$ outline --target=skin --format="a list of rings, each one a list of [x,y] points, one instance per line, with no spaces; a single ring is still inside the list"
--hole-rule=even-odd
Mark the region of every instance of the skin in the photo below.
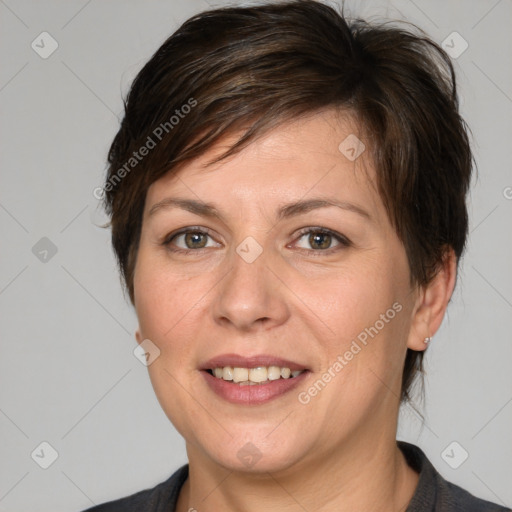
[[[407,255],[389,220],[375,186],[375,173],[367,150],[352,163],[337,148],[350,133],[358,133],[349,119],[328,109],[278,127],[227,160],[206,168],[204,164],[227,148],[240,134],[231,134],[200,158],[153,183],[147,193],[139,250],[134,276],[134,301],[139,323],[136,341],[151,340],[162,352],[147,369],[157,397],[166,415],[186,440],[190,471],[179,497],[177,510],[274,511],[394,511],[405,510],[418,483],[418,474],[407,464],[396,443],[401,377],[407,348],[425,350],[424,338],[436,334],[455,285],[456,261],[451,251],[429,286],[411,288]],[[263,405],[231,405],[211,391],[197,367],[212,357],[227,353],[251,355],[270,354],[302,363],[312,370],[301,387]],[[403,307],[308,404],[299,403],[298,396],[322,376],[364,329],[374,325],[397,302]],[[319,197],[349,202],[365,210],[369,217],[335,207],[317,209],[278,221],[275,212],[286,203]],[[210,218],[177,208],[161,208],[149,216],[153,205],[170,196],[214,203],[224,219]],[[298,231],[304,228],[328,228],[350,240],[348,247],[329,237],[316,242]],[[264,251],[249,264],[235,250],[250,235]],[[164,244],[166,238],[183,227],[209,228],[211,236],[187,240],[184,235]],[[258,462],[248,468],[236,454],[249,441],[262,454]],[[173,253],[170,249],[191,249],[192,254]]]

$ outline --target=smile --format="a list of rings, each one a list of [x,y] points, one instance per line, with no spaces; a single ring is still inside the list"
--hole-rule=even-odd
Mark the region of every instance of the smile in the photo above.
[[[306,370],[298,370],[292,371],[287,367],[274,366],[249,368],[225,366],[206,370],[217,379],[221,379],[242,385],[256,385],[281,379],[286,379],[295,378]]]
[[[198,368],[207,385],[216,396],[228,402],[241,405],[259,405],[287,394],[307,378],[311,373],[310,369],[303,363],[282,358],[276,355],[262,354],[248,356],[230,353],[219,355],[201,363]]]

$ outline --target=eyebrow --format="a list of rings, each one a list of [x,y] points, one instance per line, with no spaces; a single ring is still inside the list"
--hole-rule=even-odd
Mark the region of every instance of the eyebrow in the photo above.
[[[372,220],[370,214],[365,210],[359,206],[349,202],[326,198],[314,198],[306,200],[302,200],[282,206],[277,212],[277,220],[282,220],[303,214],[316,209],[328,207],[335,207],[358,214],[368,220]],[[166,210],[172,208],[179,208],[203,217],[214,218],[223,221],[223,216],[215,206],[210,203],[206,203],[201,201],[190,199],[168,197],[157,203],[152,206],[149,211],[148,216],[152,216],[159,211]]]

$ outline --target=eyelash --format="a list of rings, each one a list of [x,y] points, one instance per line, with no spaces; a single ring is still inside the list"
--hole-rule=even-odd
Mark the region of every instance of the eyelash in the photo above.
[[[299,250],[308,252],[310,254],[315,256],[321,256],[330,254],[347,247],[351,246],[351,242],[345,237],[336,232],[326,228],[316,227],[309,227],[301,230],[298,234],[297,240],[300,240],[305,234],[316,233],[316,234],[329,235],[335,239],[340,244],[336,246],[328,249],[320,250],[299,248]],[[176,238],[181,235],[189,233],[204,234],[213,238],[209,229],[196,226],[188,227],[166,236],[162,243],[169,251],[185,255],[193,253],[197,253],[204,248],[194,249],[171,248],[171,242]]]

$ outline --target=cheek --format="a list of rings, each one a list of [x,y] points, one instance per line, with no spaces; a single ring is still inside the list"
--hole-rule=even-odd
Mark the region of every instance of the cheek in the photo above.
[[[322,322],[316,321],[317,325],[327,326],[322,330],[328,334],[323,337],[322,348],[325,354],[322,370],[336,374],[337,384],[331,389],[350,390],[353,398],[366,396],[370,400],[386,388],[381,382],[392,384],[400,375],[406,346],[407,322],[407,306],[403,299],[407,292],[403,285],[406,281],[392,260],[379,259],[379,263],[371,264],[341,272],[334,279],[324,280],[309,288],[308,304],[318,315]],[[345,400],[351,401],[350,396],[345,396]],[[300,293],[306,293],[305,288]]]
[[[297,281],[294,286],[294,291],[299,297],[303,297],[307,306],[313,310],[323,322],[330,338],[345,341],[356,337],[377,322],[381,325],[380,317],[391,309],[388,316],[394,318],[396,311],[392,309],[393,304],[400,295],[391,271],[381,264],[348,267],[335,272],[331,272],[328,276],[319,277]]]
[[[142,249],[139,255],[134,275],[134,285],[135,307],[142,335],[149,338],[153,337],[162,341],[171,336],[177,330],[182,329],[183,321],[187,315],[193,314],[193,307],[198,301],[197,280],[172,271],[162,266],[160,259],[151,256],[148,250]]]
[[[198,282],[178,275],[163,271],[161,267],[142,254],[139,260],[134,277],[135,305],[141,336],[152,341],[160,351],[159,356],[148,367],[148,373],[157,398],[162,408],[177,430],[184,435],[187,431],[188,421],[200,420],[200,415],[188,393],[184,391],[182,382],[186,381],[192,390],[196,385],[193,379],[199,378],[195,371],[190,352],[194,347],[193,340],[197,327],[197,307],[201,307],[197,300],[205,293],[199,293]]]

